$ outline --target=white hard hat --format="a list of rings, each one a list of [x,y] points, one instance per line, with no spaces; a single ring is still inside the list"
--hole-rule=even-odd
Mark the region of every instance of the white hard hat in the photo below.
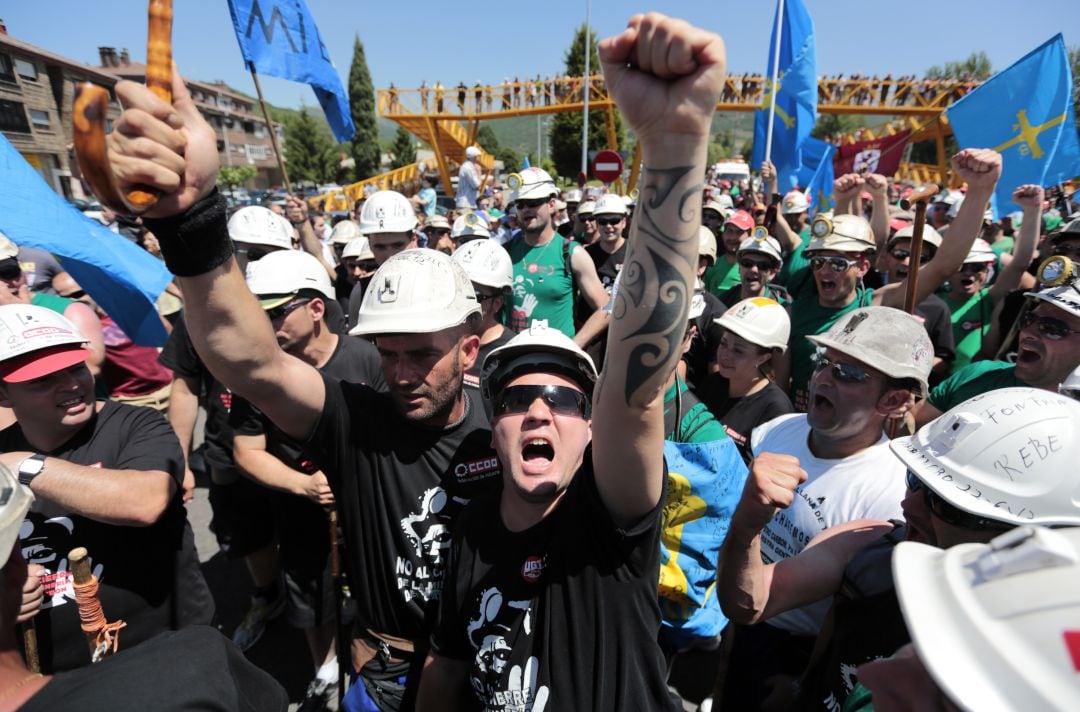
[[[579,204],[577,214],[582,216],[589,215],[593,215],[596,205],[595,201],[589,200],[585,200]]]
[[[19,537],[26,514],[36,499],[29,487],[21,484],[15,475],[5,466],[0,463],[0,492],[4,493],[0,500],[0,568],[5,566]]]
[[[703,210],[711,210],[719,214],[722,218],[726,218],[733,212],[733,208],[728,207],[716,200],[708,200],[703,206]]]
[[[964,264],[973,263],[994,263],[996,260],[996,255],[988,242],[981,238],[976,238],[968,254],[963,261]]]
[[[965,199],[964,194],[960,193],[953,198],[953,200],[947,212],[947,217],[951,219],[955,219]]]
[[[425,228],[429,228],[452,229],[446,217],[443,215],[436,214],[427,218]]]
[[[1079,366],[1070,372],[1058,387],[1058,392],[1080,402],[1080,366]]]
[[[875,250],[876,245],[872,229],[868,221],[860,216],[845,214],[829,217],[820,213],[811,224],[812,239],[804,253],[810,253],[823,250],[832,250],[850,252],[863,252]]]
[[[920,386],[919,395],[926,396],[928,389],[928,379],[933,361],[934,348],[922,323],[915,317],[895,308],[880,306],[858,308],[839,320],[823,334],[807,336],[808,340],[822,348],[829,348],[858,360],[891,378],[916,380]]]
[[[507,177],[506,182],[511,191],[511,200],[516,201],[522,199],[531,200],[552,197],[559,193],[551,176],[545,171],[536,167],[530,167]]]
[[[284,218],[261,206],[247,206],[240,209],[229,218],[227,225],[229,236],[234,242],[262,245],[283,249],[292,249],[293,228]]]
[[[928,224],[924,224],[922,238],[924,243],[932,245],[936,248],[940,247],[943,241],[943,236],[932,226]],[[914,225],[908,225],[898,230],[893,236],[889,238],[887,245],[890,246],[902,239],[912,239],[914,232]]]
[[[892,565],[898,600],[920,661],[943,692],[962,709],[984,711],[1043,710],[1075,710],[1080,696],[1080,572],[1080,528],[1054,530],[1033,526],[1024,526],[1002,534],[987,543],[961,544],[946,550],[914,542],[900,542],[893,553]]]
[[[1076,465],[1080,458],[1080,403],[1060,394],[1033,388],[1007,388],[992,390],[962,402],[912,435],[893,440],[889,445],[897,457],[929,488],[955,507],[974,515],[1011,524],[1080,525],[1080,479]]]
[[[482,151],[478,147],[474,146],[468,146],[465,150],[465,154],[466,158],[476,158],[482,156]]]
[[[10,240],[4,233],[0,232],[0,259],[7,259],[17,257],[19,249],[17,245]]]
[[[451,238],[458,239],[467,237],[490,238],[490,232],[482,219],[475,213],[470,212],[460,216],[456,219],[451,230]]]
[[[470,281],[463,269],[446,254],[432,249],[419,248],[406,250],[391,257],[376,271],[364,295],[358,314],[358,323],[349,333],[355,335],[403,333],[430,333],[461,325],[472,314],[479,314],[481,309]]]
[[[11,382],[23,382],[44,376],[85,361],[90,355],[90,351],[81,347],[89,341],[81,333],[76,326],[59,313],[43,307],[20,303],[0,306],[0,366],[0,380]]]
[[[620,196],[613,194],[605,194],[597,201],[593,210],[593,215],[597,216],[602,215],[614,215],[625,216],[627,213],[626,205]]]
[[[331,232],[330,239],[330,243],[340,244],[344,245],[362,235],[361,231],[358,224],[351,219],[347,219],[335,224]]]
[[[1026,292],[1025,296],[1048,303],[1074,316],[1080,316],[1080,284],[1066,284],[1061,286],[1047,288],[1034,292]]]
[[[300,290],[315,290],[328,299],[335,299],[335,292],[327,271],[316,257],[299,250],[274,251],[251,265],[246,278],[250,291],[257,296],[265,309],[270,309],[292,300]]]
[[[766,255],[782,265],[783,261],[781,249],[779,242],[773,237],[769,235],[767,229],[759,226],[754,229],[751,236],[746,238],[741,242],[735,256],[739,257],[745,253],[752,252]]]
[[[342,254],[342,259],[349,258],[355,258],[359,260],[374,260],[374,256],[368,239],[362,235],[350,241],[343,249]]]
[[[488,354],[482,365],[481,387],[485,398],[492,399],[507,381],[525,373],[540,372],[556,372],[573,380],[589,395],[597,379],[597,371],[591,357],[558,329],[549,328],[546,320],[535,320],[530,326],[507,343]]]
[[[736,303],[714,322],[723,328],[761,347],[786,351],[790,335],[790,318],[785,308],[774,300],[762,297],[753,297]]]
[[[711,258],[711,264],[715,264],[718,250],[717,243],[714,233],[708,228],[704,226],[699,226],[699,255]]]
[[[574,189],[566,193],[565,202],[570,203],[582,203],[582,191],[578,189]]]
[[[486,239],[468,241],[452,253],[452,259],[462,267],[472,282],[493,288],[508,289],[513,286],[513,264],[509,253],[494,240]]]
[[[810,206],[806,196],[802,191],[794,190],[785,195],[781,204],[781,214],[796,214],[806,212]]]
[[[364,204],[360,216],[360,231],[367,236],[379,233],[400,233],[412,231],[418,223],[413,207],[405,196],[395,191],[383,190],[371,195]]]

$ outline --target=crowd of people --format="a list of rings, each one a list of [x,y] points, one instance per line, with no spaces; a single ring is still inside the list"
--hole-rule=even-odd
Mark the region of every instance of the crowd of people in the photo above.
[[[640,191],[623,197],[596,186],[565,191],[539,167],[493,181],[468,151],[453,211],[442,213],[430,195],[375,191],[335,222],[300,199],[230,210],[216,188],[217,145],[179,79],[170,105],[131,81],[116,86],[125,108],[108,139],[116,185],[150,184],[162,198],[136,221],[112,204],[100,217],[162,259],[175,278],[158,306],[171,335],[163,350],[135,345],[50,255],[0,239],[0,709],[285,710],[290,701],[278,681],[245,659],[279,617],[303,633],[308,649],[276,651],[311,662],[300,710],[661,710],[1070,709],[1080,697],[1080,478],[1075,467],[1080,404],[1080,218],[1066,190],[1015,185],[1018,213],[997,218],[987,208],[1003,171],[1000,154],[965,148],[951,159],[956,185],[913,207],[905,199],[924,188],[870,173],[838,176],[830,207],[799,190],[781,191],[773,164],[734,184],[705,164],[713,110],[728,85],[720,37],[658,14],[634,15],[625,31],[598,46],[607,84],[643,149]],[[185,512],[203,462],[218,546],[250,579],[252,599],[241,623],[221,634]],[[84,612],[87,585],[72,574],[75,547],[87,548],[104,621]],[[200,458],[193,451],[200,407],[206,414]]]

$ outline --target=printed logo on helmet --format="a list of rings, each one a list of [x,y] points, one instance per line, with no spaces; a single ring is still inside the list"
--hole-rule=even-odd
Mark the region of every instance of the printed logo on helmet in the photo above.
[[[522,578],[530,583],[535,583],[539,581],[543,574],[543,572],[546,567],[546,561],[544,557],[537,556],[533,555],[526,558],[522,566],[521,573]]]
[[[396,302],[399,290],[399,283],[400,275],[394,275],[385,275],[379,287],[378,296],[380,303]]]

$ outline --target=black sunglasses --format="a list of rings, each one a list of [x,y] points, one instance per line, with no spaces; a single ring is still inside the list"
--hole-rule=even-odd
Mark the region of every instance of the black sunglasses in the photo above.
[[[835,380],[842,383],[866,383],[871,377],[871,373],[853,364],[841,363],[831,360],[821,351],[817,351],[811,356],[814,372],[818,373],[829,367]]]
[[[990,265],[986,263],[967,263],[962,265],[959,271],[962,273],[966,273],[977,274],[988,270]]]
[[[817,256],[810,258],[810,264],[813,271],[819,271],[827,264],[834,273],[841,273],[859,264],[860,260],[854,259],[849,259],[837,256],[832,257]]]
[[[947,524],[968,530],[979,531],[1007,531],[1015,528],[1011,524],[971,514],[956,507],[926,486],[912,471],[908,470],[906,475],[908,491],[913,492],[924,492],[928,506],[931,512]]]
[[[515,205],[519,210],[527,208],[537,208],[548,203],[550,199],[548,198],[540,198],[536,199],[520,199],[515,201]]]
[[[891,256],[898,261],[903,261],[909,258],[911,254],[911,250],[899,249],[895,249],[890,252]],[[926,264],[933,256],[927,251],[923,250],[920,255],[920,264]]]
[[[607,226],[614,226],[620,223],[624,218],[595,218],[596,222],[600,225]]]
[[[772,270],[777,268],[776,264],[771,261],[761,261],[743,257],[739,263],[742,267],[749,269],[756,268],[760,271]]]
[[[496,397],[494,414],[497,416],[527,412],[537,398],[541,398],[547,407],[555,414],[578,417],[588,420],[591,416],[591,401],[585,393],[567,386],[551,385],[521,385],[504,388]]]
[[[430,234],[436,237],[448,235],[450,234],[451,230],[443,228],[437,229],[429,229]]]
[[[1050,340],[1059,340],[1067,338],[1072,333],[1080,333],[1080,331],[1072,329],[1062,320],[1055,317],[1037,315],[1029,310],[1021,315],[1018,321],[1021,329],[1025,329],[1035,325],[1040,334]]]
[[[266,313],[270,320],[273,321],[283,318],[294,311],[309,304],[311,300],[302,300],[304,301],[293,302],[266,310]]]
[[[271,252],[271,250],[257,249],[236,250],[239,253],[246,254],[248,261],[251,262],[257,261],[261,259]]]
[[[478,302],[482,303],[486,301],[494,299],[503,295],[499,292],[489,292],[475,291]]]

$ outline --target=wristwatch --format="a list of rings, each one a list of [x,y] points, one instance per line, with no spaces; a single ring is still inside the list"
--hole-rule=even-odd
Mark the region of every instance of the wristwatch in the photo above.
[[[18,480],[23,485],[29,487],[33,479],[41,473],[45,466],[45,456],[41,454],[35,454],[21,461],[18,470]]]

